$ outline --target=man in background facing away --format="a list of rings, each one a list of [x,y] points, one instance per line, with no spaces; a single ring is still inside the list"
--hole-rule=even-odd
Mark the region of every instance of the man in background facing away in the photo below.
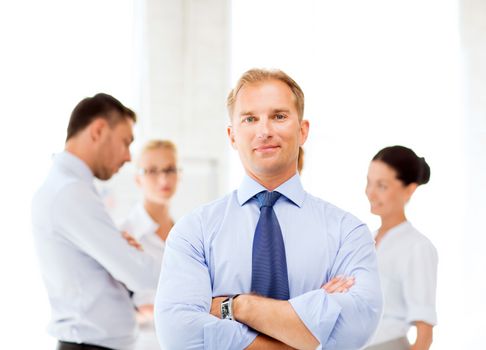
[[[159,265],[155,259],[129,245],[115,226],[108,214],[94,184],[94,178],[108,181],[130,157],[129,147],[133,139],[133,125],[136,120],[136,114],[110,95],[101,93],[82,100],[73,110],[68,126],[65,151],[55,156],[52,167],[45,181],[33,198],[32,209],[33,232],[41,270],[51,306],[52,316],[48,329],[50,334],[59,339],[57,350],[94,349],[132,349],[136,335],[136,327],[134,307],[127,288],[132,291],[155,289],[159,274]]]
[[[358,349],[366,345],[376,328],[382,311],[382,299],[373,239],[367,227],[352,215],[304,191],[297,170],[299,149],[308,138],[309,122],[303,119],[304,95],[297,83],[282,71],[254,69],[244,73],[226,100],[231,121],[227,131],[232,147],[237,150],[246,173],[239,188],[222,198],[199,208],[176,223],[168,237],[156,300],[156,327],[160,344],[166,349]]]

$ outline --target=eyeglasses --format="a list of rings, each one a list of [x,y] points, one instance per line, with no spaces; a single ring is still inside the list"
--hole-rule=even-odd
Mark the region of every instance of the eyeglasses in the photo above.
[[[160,175],[161,174],[163,174],[168,177],[173,176],[174,176],[181,171],[179,169],[175,167],[169,167],[161,169],[156,168],[140,169],[138,171],[139,175],[143,175],[151,177],[156,177]]]

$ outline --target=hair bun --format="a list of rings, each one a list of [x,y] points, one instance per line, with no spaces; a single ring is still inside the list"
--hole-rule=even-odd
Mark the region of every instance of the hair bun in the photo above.
[[[422,185],[428,183],[428,182],[430,178],[430,168],[426,161],[425,161],[424,157],[418,157],[418,169],[417,180],[417,184]]]
[[[402,181],[407,186],[412,183],[416,183],[420,185],[428,183],[430,176],[430,168],[429,166],[423,157],[418,157],[412,149],[399,145],[386,147],[381,150],[373,157],[372,161],[382,161],[396,171],[398,179]]]

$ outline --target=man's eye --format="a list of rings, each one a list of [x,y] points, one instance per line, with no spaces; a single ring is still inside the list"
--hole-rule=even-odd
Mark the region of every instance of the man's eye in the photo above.
[[[131,144],[132,142],[132,139],[126,138],[124,138],[123,141],[123,142],[128,148]]]
[[[286,116],[282,114],[277,114],[276,116],[275,114],[275,119],[280,120],[282,120],[286,118]]]
[[[158,173],[158,169],[154,168],[149,168],[151,169],[147,169],[146,173],[151,176],[157,175]]]
[[[243,121],[247,123],[251,123],[255,121],[256,118],[253,116],[248,116],[244,118]]]

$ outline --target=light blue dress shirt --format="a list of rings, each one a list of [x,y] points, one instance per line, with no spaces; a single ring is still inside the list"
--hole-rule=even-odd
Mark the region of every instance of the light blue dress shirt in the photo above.
[[[52,311],[51,321],[48,329],[50,334],[60,340],[78,343],[88,343],[116,349],[132,349],[136,335],[136,326],[133,303],[129,296],[127,288],[133,291],[152,289],[156,287],[160,269],[160,263],[147,254],[143,253],[128,245],[110,218],[95,188],[93,174],[89,168],[82,160],[67,152],[63,152],[55,157],[52,168],[45,181],[33,198],[32,209],[33,232],[41,270],[46,287]]]
[[[305,192],[297,174],[275,190],[283,194],[273,206],[281,227],[286,250],[291,305],[307,327],[320,342],[319,349],[358,349],[364,346],[376,329],[382,310],[382,296],[378,274],[374,242],[368,228],[355,217],[328,203]],[[259,216],[259,209],[255,195],[266,189],[246,175],[239,189],[221,199],[201,207],[177,222],[168,237],[156,299],[155,316],[159,341],[164,349],[244,349],[255,339],[257,333],[238,321],[221,320],[209,314],[212,297],[251,292],[251,285],[253,236]],[[347,293],[327,294],[320,286],[337,275],[356,276],[355,284]]]

